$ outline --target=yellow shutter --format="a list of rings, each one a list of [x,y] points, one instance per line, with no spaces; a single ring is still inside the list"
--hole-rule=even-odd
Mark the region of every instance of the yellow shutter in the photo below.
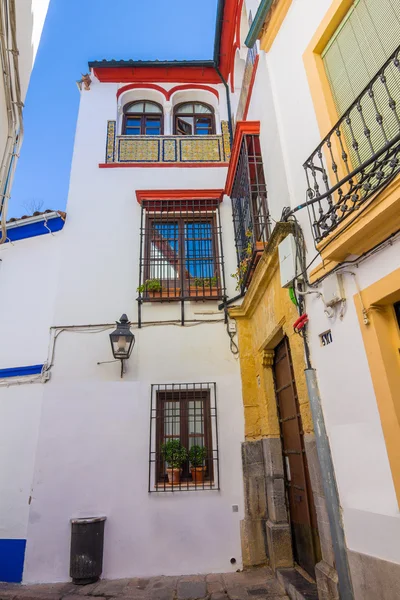
[[[400,44],[400,0],[356,0],[323,52],[322,57],[339,117],[342,116]],[[353,167],[371,156],[371,151],[375,152],[381,148],[388,139],[392,139],[399,131],[399,124],[389,105],[388,93],[378,79],[373,88],[374,100],[368,94],[364,94],[361,102],[363,119],[354,109],[351,114],[351,131],[344,123],[343,127]],[[400,107],[400,81],[399,72],[392,64],[387,70],[386,75],[388,88],[390,95]],[[359,142],[359,157],[352,149],[353,137]],[[377,122],[377,112],[383,117],[383,131]],[[371,132],[370,141],[364,136],[365,124]]]

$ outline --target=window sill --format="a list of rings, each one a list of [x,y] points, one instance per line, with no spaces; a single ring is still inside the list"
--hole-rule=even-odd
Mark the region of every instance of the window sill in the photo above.
[[[197,491],[217,491],[220,489],[215,485],[214,481],[204,481],[204,484],[200,483],[191,482],[184,482],[184,481],[179,484],[165,483],[160,483],[154,486],[154,492],[174,492]]]

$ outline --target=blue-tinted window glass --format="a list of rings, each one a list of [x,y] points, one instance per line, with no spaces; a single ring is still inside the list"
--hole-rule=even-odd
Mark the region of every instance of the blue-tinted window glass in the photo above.
[[[185,223],[185,247],[186,269],[190,277],[197,278],[206,278],[214,276],[214,267],[213,252],[211,224],[208,222]]]
[[[155,278],[163,280],[170,279],[175,279],[179,277],[179,232],[178,223],[174,222],[153,222],[153,231],[151,237],[150,262],[150,278]]]
[[[140,117],[138,118],[127,118],[126,121],[126,126],[135,126],[140,127],[141,123],[141,121]]]

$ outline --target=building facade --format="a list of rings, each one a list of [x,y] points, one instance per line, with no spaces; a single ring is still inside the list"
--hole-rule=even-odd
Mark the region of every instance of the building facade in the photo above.
[[[10,282],[2,301],[20,298],[4,315],[3,330],[21,342],[4,351],[0,381],[5,451],[16,457],[18,486],[5,472],[3,547],[16,552],[19,576],[26,582],[61,581],[68,579],[71,518],[107,516],[103,576],[110,577],[225,571],[269,563],[292,598],[301,589],[321,599],[393,600],[400,586],[399,522],[399,303],[400,299],[399,218],[399,55],[400,11],[395,0],[226,0],[218,3],[215,56],[208,62],[93,61],[82,89],[66,215],[38,216],[40,230],[54,235],[15,233],[35,224],[16,222],[9,227],[11,244],[2,245],[0,275]],[[129,361],[112,361],[109,335],[126,312],[136,341]],[[16,295],[17,273],[30,253],[32,284]],[[30,417],[18,427],[25,410]]]

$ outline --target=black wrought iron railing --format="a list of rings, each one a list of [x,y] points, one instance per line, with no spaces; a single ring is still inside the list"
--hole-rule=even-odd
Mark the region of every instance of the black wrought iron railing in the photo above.
[[[224,296],[225,292],[221,223],[218,199],[185,199],[181,200],[143,200],[140,233],[140,276],[138,294],[139,305],[144,302],[197,301],[212,300],[216,301]]]
[[[318,146],[304,164],[308,187],[307,193],[315,240],[319,242],[327,236],[351,215],[362,209],[367,200],[388,185],[400,170],[400,46],[391,56]]]
[[[238,268],[234,276],[237,281],[237,289],[244,290],[248,285],[258,259],[268,241],[270,232],[269,223],[269,214],[267,200],[267,191],[261,153],[259,135],[245,135],[243,139],[231,195],[235,241],[237,256]]]
[[[202,383],[184,383],[152,384],[151,389],[149,467],[148,492],[202,491],[211,490],[219,490],[219,464],[217,406],[217,390],[215,381]]]

